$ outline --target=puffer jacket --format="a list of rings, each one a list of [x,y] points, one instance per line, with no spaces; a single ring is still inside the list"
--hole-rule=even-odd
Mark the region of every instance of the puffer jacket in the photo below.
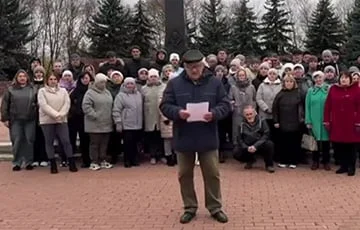
[[[163,92],[165,85],[160,82],[159,83],[152,85],[147,84],[143,87],[141,92],[142,92],[144,99],[144,131],[147,132],[157,131],[160,130],[160,124],[159,103],[158,96],[160,92]]]
[[[245,149],[246,149],[251,146],[253,146],[257,149],[269,139],[270,131],[266,121],[261,119],[259,116],[256,116],[254,124],[250,124],[245,120],[237,127],[239,135],[237,144],[240,148]]]
[[[136,89],[132,92],[123,85],[122,84],[120,91],[115,99],[112,113],[114,121],[117,127],[116,129],[119,131],[122,130],[141,130],[143,126],[143,97],[140,92]]]
[[[267,77],[262,84],[261,82],[256,95],[256,100],[257,104],[259,107],[259,116],[264,119],[272,119],[272,108],[273,102],[276,96],[281,90],[281,88],[282,88],[280,79],[278,79],[273,82],[271,82]]]

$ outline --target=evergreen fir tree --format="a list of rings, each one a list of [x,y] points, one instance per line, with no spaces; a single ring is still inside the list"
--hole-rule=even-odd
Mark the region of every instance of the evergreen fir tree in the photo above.
[[[239,4],[234,7],[233,22],[231,27],[232,29],[231,38],[230,43],[231,41],[230,47],[231,51],[235,53],[240,53],[244,55],[256,55],[260,53],[260,45],[258,41],[259,33],[259,29],[257,23],[257,19],[253,10],[253,9],[247,6],[249,0],[240,0]]]
[[[135,8],[136,10],[133,18],[132,27],[133,38],[131,43],[132,45],[136,45],[140,47],[142,52],[142,55],[147,56],[149,55],[149,52],[152,45],[153,37],[155,33],[149,19],[148,18],[146,14],[145,7],[143,0],[138,0],[137,5],[136,3]]]
[[[323,50],[328,49],[339,49],[344,42],[345,36],[344,29],[338,16],[336,16],[330,0],[320,0],[315,10],[312,15],[307,33],[306,45],[307,49],[316,54],[320,54]]]
[[[198,45],[202,52],[207,55],[211,53],[217,53],[219,49],[221,49],[228,46],[229,32],[229,24],[223,12],[223,5],[221,0],[210,0],[202,3],[202,14],[199,27],[201,35],[198,39]]]
[[[11,78],[12,78],[17,69],[22,68],[26,68],[23,65],[24,59],[27,55],[27,52],[24,46],[35,37],[30,33],[30,28],[31,22],[29,19],[30,12],[26,8],[22,6],[20,0],[8,0],[6,1],[0,1],[0,69],[0,75],[6,75]]]
[[[355,0],[354,6],[347,19],[347,29],[348,39],[346,45],[345,44],[346,59],[349,64],[351,64],[356,61],[357,57],[360,56],[360,0]]]
[[[122,0],[99,0],[99,4],[100,6],[98,12],[90,18],[89,23],[89,27],[86,34],[91,39],[90,53],[94,56],[100,58],[105,57],[107,51],[112,51],[116,52],[119,56],[125,56],[129,55],[128,50],[131,44],[132,40],[132,33],[130,33],[131,29],[132,16],[129,8],[122,5]]]
[[[262,27],[260,31],[262,40],[263,40],[262,44],[267,52],[273,52],[279,54],[283,54],[292,48],[290,33],[292,32],[291,26],[292,24],[289,20],[289,12],[284,9],[284,4],[285,6],[284,0],[266,0],[264,7],[267,11],[262,17],[262,24],[261,22]]]

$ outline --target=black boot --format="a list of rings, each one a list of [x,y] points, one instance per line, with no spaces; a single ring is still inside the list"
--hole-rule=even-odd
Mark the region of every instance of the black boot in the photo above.
[[[78,170],[75,163],[75,159],[72,157],[68,159],[69,161],[69,171],[72,172],[77,172]]]
[[[167,164],[167,165],[171,167],[175,166],[175,164],[174,155],[169,155],[171,156],[166,156]]]
[[[222,152],[219,152],[219,163],[225,163],[225,156],[224,152],[220,151]]]
[[[51,174],[56,174],[58,173],[57,164],[55,159],[49,159],[50,163],[50,170]]]

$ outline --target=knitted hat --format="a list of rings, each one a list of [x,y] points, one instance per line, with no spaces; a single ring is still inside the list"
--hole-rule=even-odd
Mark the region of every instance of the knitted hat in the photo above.
[[[170,58],[169,59],[170,61],[174,60],[174,59],[179,61],[180,59],[180,58],[179,54],[175,53],[171,53],[173,54],[170,54]]]
[[[238,54],[238,56],[237,54],[235,58],[242,60],[240,61],[245,61],[246,59],[246,57],[244,55],[240,54]]]
[[[358,72],[360,72],[359,68],[355,66],[351,66],[348,71],[351,73]]]
[[[270,66],[268,62],[263,62],[263,63],[259,65],[259,69],[264,68],[270,69]]]
[[[106,82],[108,79],[109,78],[105,75],[101,73],[97,73],[99,74],[96,74],[94,83],[96,84],[97,83],[102,82]]]
[[[237,58],[235,58],[230,62],[230,66],[234,66],[233,65],[240,67],[241,63],[241,60]]]
[[[225,67],[222,65],[217,65],[215,68],[215,72],[221,71],[224,72],[226,71]]]
[[[277,69],[273,68],[271,68],[270,70],[269,68],[268,74],[273,73],[278,74],[279,73]]]
[[[332,52],[330,51],[332,50],[326,49],[328,50],[324,50],[322,53],[322,56],[333,56]]]
[[[128,85],[126,84],[131,83],[136,84],[136,82],[135,78],[130,77],[126,77],[124,81],[124,85]]]
[[[149,72],[148,69],[144,68],[140,68],[138,71],[138,75],[143,71]]]
[[[324,69],[324,73],[331,72],[335,73],[336,71],[334,67],[330,65],[326,66]]]
[[[62,77],[64,77],[66,75],[71,75],[69,76],[73,77],[73,75],[71,71],[70,70],[66,70],[62,73]]]
[[[153,68],[149,70],[149,76],[157,76],[159,79],[159,71]]]
[[[294,69],[294,64],[292,63],[287,63],[283,65],[282,68],[284,71],[289,68],[292,72]]]
[[[317,71],[312,74],[312,78],[314,79],[318,76],[324,77],[325,76],[324,72],[320,71]]]
[[[121,81],[124,79],[123,74],[121,72],[117,71],[113,71],[110,75],[110,78],[113,79],[113,76],[116,74],[120,76]]]
[[[295,70],[297,68],[301,68],[303,72],[304,70],[305,72],[305,70],[302,64],[295,64],[293,69]]]
[[[44,67],[40,66],[36,66],[38,67],[35,67],[33,71],[34,73],[39,72],[43,73],[45,76],[46,71],[45,71]]]

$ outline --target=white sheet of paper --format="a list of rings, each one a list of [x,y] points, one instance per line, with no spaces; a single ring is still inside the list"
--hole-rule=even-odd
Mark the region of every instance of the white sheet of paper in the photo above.
[[[190,113],[190,117],[186,120],[189,122],[194,122],[201,121],[205,122],[204,115],[209,112],[209,102],[203,102],[199,103],[187,103],[186,106],[186,110]]]

